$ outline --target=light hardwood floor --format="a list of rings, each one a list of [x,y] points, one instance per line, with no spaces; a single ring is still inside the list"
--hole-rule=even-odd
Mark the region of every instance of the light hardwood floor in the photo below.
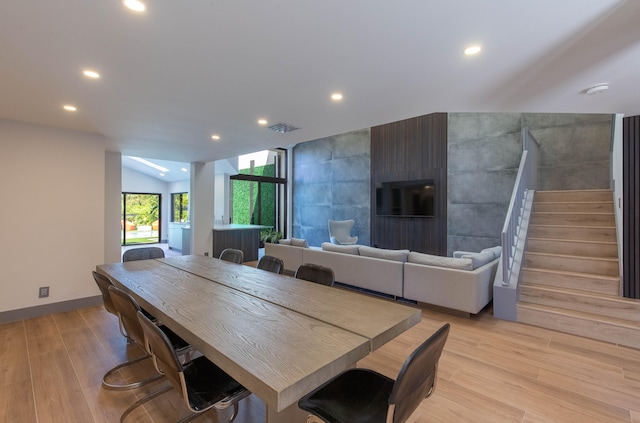
[[[359,363],[361,367],[373,368],[394,378],[403,361],[415,347],[445,322],[450,322],[452,327],[440,364],[436,394],[424,401],[409,422],[472,423],[521,422],[525,423],[574,422],[640,422],[640,351],[543,329],[493,318],[490,311],[471,318],[463,318],[424,309],[421,322]],[[105,371],[125,358],[141,354],[135,346],[128,346],[118,330],[117,319],[98,306],[0,325],[0,422],[15,423],[71,422],[76,423],[116,422],[124,409],[144,393],[163,385],[165,380],[137,390],[118,392],[102,390],[100,380]],[[176,392],[170,392],[129,416],[128,422],[173,422],[187,413]],[[242,403],[238,423],[264,422],[262,401],[252,395]],[[121,375],[126,380],[153,371],[149,360],[142,365]],[[194,420],[201,422],[218,422],[214,412]]]

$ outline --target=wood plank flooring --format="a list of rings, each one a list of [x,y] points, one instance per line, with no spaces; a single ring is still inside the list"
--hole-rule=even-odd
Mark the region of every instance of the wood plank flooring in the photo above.
[[[445,322],[451,322],[451,331],[440,364],[436,394],[423,402],[409,422],[465,423],[497,423],[506,422],[541,423],[640,422],[640,351],[523,324],[498,320],[487,311],[471,318],[461,318],[423,308],[422,322],[358,363],[359,367],[369,367],[395,378],[402,363],[412,350]],[[73,422],[88,423],[116,422],[124,409],[141,396],[166,384],[163,380],[143,388],[121,392],[107,391],[101,388],[101,378],[105,371],[125,359],[142,354],[138,348],[127,344],[119,332],[116,318],[98,306],[64,313],[0,325],[0,422],[17,423]],[[175,391],[149,403],[128,418],[127,422],[161,423],[174,421],[188,413]],[[238,423],[254,423],[264,421],[263,404],[257,397],[251,396],[241,404]],[[124,371],[117,377],[127,380],[147,375],[153,370],[150,362],[146,360],[135,368]],[[214,411],[194,420],[213,423],[218,421]]]

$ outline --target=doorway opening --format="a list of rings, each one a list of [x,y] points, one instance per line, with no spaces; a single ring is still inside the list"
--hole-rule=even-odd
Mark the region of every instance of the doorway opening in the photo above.
[[[123,246],[143,244],[159,243],[161,239],[161,210],[160,206],[161,202],[161,194],[147,193],[135,193],[123,192],[121,204],[121,242]]]

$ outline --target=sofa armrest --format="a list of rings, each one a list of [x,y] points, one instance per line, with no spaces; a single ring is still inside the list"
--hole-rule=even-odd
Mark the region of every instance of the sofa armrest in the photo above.
[[[469,313],[476,314],[490,302],[493,296],[493,283],[499,259],[494,260],[472,271],[461,270],[410,263],[405,263],[404,270],[404,294],[405,298]]]

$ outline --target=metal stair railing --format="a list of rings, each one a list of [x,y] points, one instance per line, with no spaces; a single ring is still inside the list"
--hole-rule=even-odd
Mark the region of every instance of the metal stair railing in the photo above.
[[[513,268],[514,258],[517,248],[522,246],[517,245],[524,202],[524,201],[529,190],[535,190],[537,187],[537,179],[539,148],[539,142],[533,137],[528,128],[524,128],[522,133],[523,149],[523,153],[518,171],[501,236],[502,250],[502,286],[509,286]]]

